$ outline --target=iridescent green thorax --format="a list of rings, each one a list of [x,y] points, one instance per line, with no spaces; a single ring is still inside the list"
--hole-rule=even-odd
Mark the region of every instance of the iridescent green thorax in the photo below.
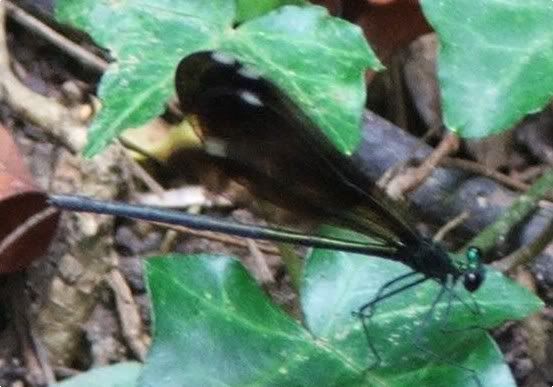
[[[472,270],[476,269],[481,266],[482,257],[481,256],[481,252],[479,248],[474,246],[470,246],[472,247],[469,247],[466,253],[467,265],[467,269],[469,270],[474,269]]]

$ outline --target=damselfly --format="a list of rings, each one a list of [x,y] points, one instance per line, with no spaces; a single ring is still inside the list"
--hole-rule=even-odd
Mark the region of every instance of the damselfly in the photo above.
[[[391,202],[381,190],[363,174],[350,158],[339,152],[320,130],[292,100],[273,83],[229,56],[218,52],[200,52],[184,58],[178,66],[176,76],[176,88],[182,109],[202,139],[207,152],[224,172],[244,185],[254,194],[277,205],[323,222],[347,228],[370,237],[370,242],[301,234],[291,230],[240,224],[180,212],[120,203],[109,203],[68,195],[52,195],[49,200],[52,205],[69,210],[95,212],[181,225],[257,239],[264,239],[379,256],[400,262],[411,268],[411,272],[391,280],[379,289],[375,297],[360,307],[356,313],[369,337],[367,322],[378,303],[427,281],[435,281],[442,287],[429,309],[427,318],[431,318],[435,305],[448,293],[450,305],[452,299],[458,297],[453,289],[460,280],[469,292],[477,291],[486,276],[477,248],[469,249],[464,263],[452,260],[444,248],[419,234],[396,203]],[[369,338],[368,342],[376,360],[375,367],[380,358]]]

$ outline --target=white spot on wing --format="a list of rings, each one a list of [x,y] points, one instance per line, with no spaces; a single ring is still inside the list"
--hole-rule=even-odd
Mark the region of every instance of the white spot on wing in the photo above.
[[[251,67],[248,67],[244,66],[246,67],[241,67],[238,71],[239,74],[243,77],[253,80],[258,80],[261,78],[261,74],[257,71]]]
[[[227,151],[227,143],[223,140],[213,137],[209,137],[204,140],[204,146],[206,153],[212,156],[219,157],[226,157],[228,152]]]
[[[211,57],[213,60],[222,64],[229,65],[233,65],[237,62],[236,61],[233,57],[224,53],[215,51],[211,53]]]
[[[264,105],[258,95],[250,91],[246,90],[241,90],[239,93],[240,98],[247,103],[251,105],[260,107]]]

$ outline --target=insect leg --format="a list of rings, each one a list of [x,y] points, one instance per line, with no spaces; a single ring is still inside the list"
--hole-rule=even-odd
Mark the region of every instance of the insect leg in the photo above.
[[[470,305],[460,296],[452,289],[454,288],[448,288],[448,291],[451,292],[453,297],[455,298],[465,306],[471,313],[476,314],[480,314],[482,313],[480,307],[472,295],[471,297],[472,305]]]
[[[450,294],[449,302],[451,305],[451,300],[454,298],[458,300],[465,308],[469,310],[469,312],[476,315],[480,315],[482,312],[479,305],[471,294],[471,300],[473,301],[473,305],[471,305],[464,300],[461,296],[454,291],[453,286],[446,288],[446,289]],[[477,325],[469,326],[464,328],[458,329],[445,329],[446,324],[441,324],[443,325],[440,330],[444,333],[460,332],[477,329],[485,330],[485,328]],[[450,309],[450,305],[448,303],[448,310]],[[449,313],[445,316],[449,317]]]
[[[375,358],[374,362],[366,369],[369,370],[378,367],[382,360],[375,347],[373,342],[370,337],[369,326],[371,323],[372,316],[374,315],[374,308],[377,304],[390,297],[401,292],[424,282],[429,279],[426,277],[420,278],[414,281],[408,283],[396,289],[386,292],[387,289],[402,281],[420,273],[413,271],[398,277],[386,283],[381,287],[379,289],[373,299],[359,308],[358,311],[352,313],[354,316],[359,318],[362,325],[369,349]]]
[[[424,346],[422,342],[425,327],[429,325],[433,316],[435,309],[447,291],[450,295],[448,299],[448,304],[446,308],[446,321],[447,321],[452,302],[452,298],[456,296],[459,297],[448,284],[443,284],[437,296],[432,303],[430,309],[426,314],[421,325],[418,329],[418,331],[415,335],[413,342],[416,348],[430,356],[440,363],[452,366],[470,373],[471,377],[477,386],[478,387],[483,387],[481,382],[475,370],[469,368],[457,363],[445,359]]]
[[[426,280],[428,279],[425,277],[411,283],[409,283],[397,289],[387,292],[386,290],[398,283],[406,279],[416,275],[419,275],[420,273],[416,271],[412,271],[395,278],[387,282],[379,288],[377,292],[373,298],[368,302],[359,307],[358,311],[353,313],[357,316],[357,315],[361,314],[365,317],[370,317],[373,312],[373,307],[380,302],[406,289]],[[368,309],[370,313],[365,313]]]

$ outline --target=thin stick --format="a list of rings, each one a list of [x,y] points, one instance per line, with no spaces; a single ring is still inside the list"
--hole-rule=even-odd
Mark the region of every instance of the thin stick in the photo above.
[[[263,284],[274,283],[275,280],[264,255],[257,244],[257,242],[251,239],[246,239],[250,252],[251,256],[253,257],[254,269],[255,277]]]
[[[493,267],[506,273],[512,273],[516,268],[529,262],[547,247],[549,243],[553,240],[553,221],[552,219],[535,240],[529,244],[518,249],[500,260],[493,263]]]
[[[530,181],[542,175],[550,166],[543,164],[540,165],[527,167],[529,168],[516,174],[518,180],[524,182]]]
[[[31,381],[37,384],[45,384],[50,385],[55,383],[55,375],[49,364],[46,352],[34,333],[31,322],[30,309],[30,301],[25,289],[25,278],[23,273],[16,273],[5,279],[6,283],[6,289],[9,295],[9,301],[14,317],[14,324],[21,348],[21,354],[27,368]]]
[[[172,225],[165,223],[155,222],[151,223],[182,233],[188,234],[195,237],[203,238],[211,240],[244,248],[249,248],[248,243],[244,240],[227,235],[215,233],[210,231],[200,231],[192,229],[188,227],[177,225]],[[265,243],[261,244],[258,243],[258,247],[263,253],[267,254],[276,255],[280,255],[279,249],[277,247],[269,245]]]
[[[519,191],[524,192],[528,191],[531,186],[520,179],[516,179],[495,170],[488,168],[477,162],[457,158],[445,157],[440,163],[443,167],[456,168],[464,170],[490,178],[509,188]],[[553,194],[549,193],[544,196],[545,200],[553,202]],[[539,172],[543,173],[544,169],[542,167]]]
[[[159,196],[161,196],[164,194],[165,190],[142,166],[127,153],[126,154],[126,158],[131,170],[133,175],[139,179],[147,186],[150,191]]]
[[[414,190],[428,177],[444,157],[454,152],[459,148],[460,140],[455,134],[449,132],[442,140],[438,146],[430,155],[419,167],[408,169],[408,172],[394,178],[387,187],[386,192],[393,198],[400,198],[404,194]]]
[[[53,136],[73,153],[77,153],[83,146],[86,139],[86,130],[80,121],[75,118],[73,112],[54,99],[36,93],[28,88],[12,73],[10,65],[10,56],[6,44],[5,19],[5,2],[0,1],[0,101],[10,107],[22,117],[39,126],[48,130],[48,134]]]
[[[10,17],[20,24],[39,35],[60,48],[79,61],[84,65],[91,68],[96,71],[104,73],[108,66],[108,62],[93,54],[67,38],[36,18],[9,1],[5,1],[5,5]]]
[[[447,234],[468,219],[470,215],[469,211],[466,210],[461,213],[449,221],[437,231],[433,238],[435,242],[442,241]]]
[[[113,269],[107,279],[107,281],[115,296],[116,307],[124,338],[128,346],[137,359],[143,362],[146,358],[147,350],[150,341],[145,332],[138,308],[132,296],[132,293],[125,279],[117,269]]]
[[[508,187],[516,190],[525,192],[531,187],[529,185],[520,181],[521,180],[514,179],[504,174],[489,168],[477,162],[456,158],[446,157],[440,161],[440,165],[445,167],[456,168],[464,170],[493,179]]]

